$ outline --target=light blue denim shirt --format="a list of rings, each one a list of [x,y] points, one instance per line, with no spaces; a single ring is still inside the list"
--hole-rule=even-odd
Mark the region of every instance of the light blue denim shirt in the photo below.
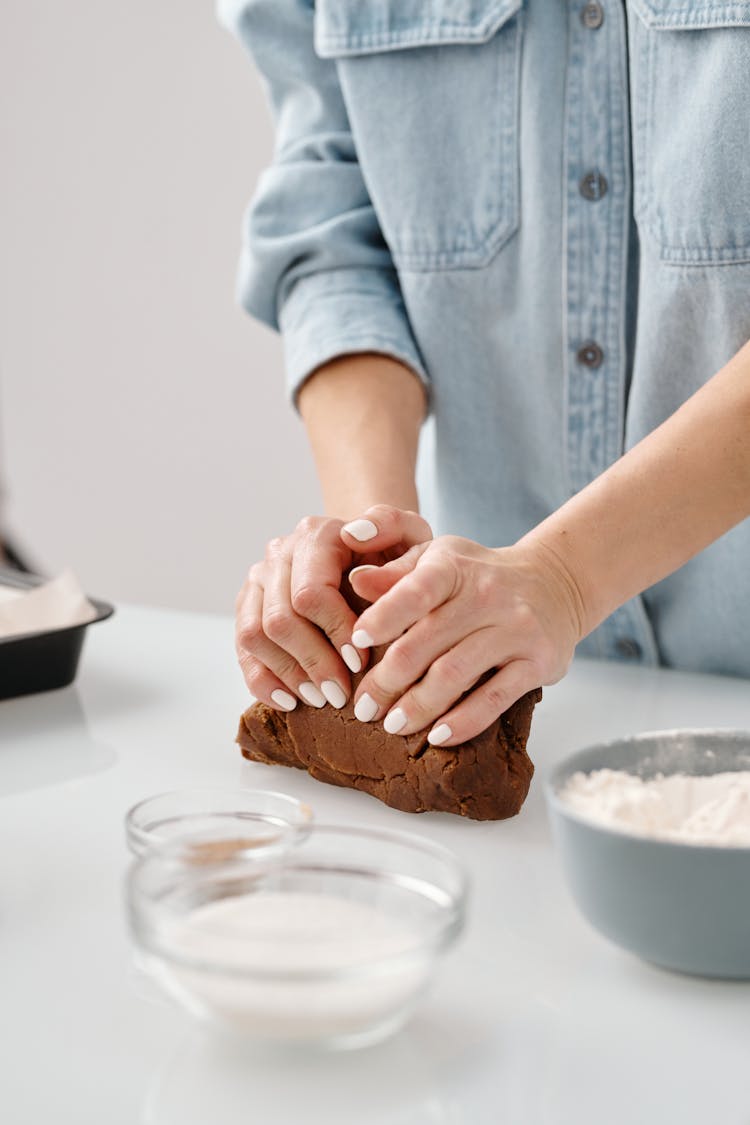
[[[426,382],[432,409],[420,450],[420,487],[424,510],[436,528],[498,547],[515,541],[665,419],[750,338],[750,0],[324,0],[226,0],[221,14],[248,47],[265,79],[278,126],[274,160],[261,177],[247,215],[239,279],[242,301],[252,314],[283,332],[290,395],[320,363],[344,353],[375,349],[403,360]],[[750,676],[750,521],[746,521],[673,575],[622,607],[579,646],[587,655]]]

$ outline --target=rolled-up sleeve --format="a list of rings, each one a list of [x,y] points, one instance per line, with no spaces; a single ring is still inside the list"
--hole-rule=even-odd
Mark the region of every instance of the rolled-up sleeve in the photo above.
[[[283,334],[288,390],[292,400],[309,374],[321,364],[343,354],[368,351],[385,352],[409,366],[426,385],[428,378],[411,330],[396,271],[361,173],[334,62],[318,58],[313,47],[314,0],[224,0],[219,6],[220,17],[249,50],[263,78],[276,123],[274,162],[261,175],[246,215],[238,277],[238,298],[250,314]]]

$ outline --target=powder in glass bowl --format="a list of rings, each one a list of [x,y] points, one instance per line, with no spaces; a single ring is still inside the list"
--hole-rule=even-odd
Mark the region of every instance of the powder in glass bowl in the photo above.
[[[304,1040],[346,1036],[403,1012],[405,1017],[429,977],[430,961],[418,934],[406,923],[368,904],[336,896],[292,891],[258,891],[203,904],[170,923],[160,937],[165,957],[150,957],[150,966],[168,990],[196,1013],[271,1039]]]

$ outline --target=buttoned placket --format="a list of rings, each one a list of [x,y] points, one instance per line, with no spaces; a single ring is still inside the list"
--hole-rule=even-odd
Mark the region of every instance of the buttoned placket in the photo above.
[[[627,27],[623,0],[611,0],[606,4],[568,0],[568,61],[564,118],[565,215],[563,257],[563,310],[565,318],[565,434],[568,483],[571,496],[595,478],[622,454],[627,360],[625,333],[628,240],[631,197]],[[599,633],[602,655],[623,660],[656,663],[658,658],[653,633],[639,598],[617,611]]]

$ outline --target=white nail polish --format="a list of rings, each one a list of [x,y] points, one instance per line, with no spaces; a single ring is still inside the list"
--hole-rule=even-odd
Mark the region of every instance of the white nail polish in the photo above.
[[[298,690],[303,699],[309,704],[317,708],[322,708],[326,703],[326,699],[319,689],[310,680],[299,684]]]
[[[349,577],[350,579],[359,573],[365,571],[380,569],[376,564],[362,564],[352,568],[349,572]]]
[[[362,666],[361,658],[355,648],[350,644],[343,644],[341,651],[342,657],[347,666],[352,672],[356,673],[360,671]]]
[[[365,519],[358,519],[346,524],[345,524],[342,530],[348,533],[351,537],[360,542],[368,541],[378,534],[378,529],[372,521]]]
[[[400,708],[395,708],[386,715],[384,722],[384,728],[387,733],[392,734],[398,733],[407,723],[407,714]]]
[[[442,744],[452,737],[452,729],[446,724],[441,724],[429,732],[427,741],[432,745],[438,746]]]
[[[346,702],[346,695],[340,685],[333,681],[327,680],[322,682],[321,689],[327,701],[334,707],[338,709],[342,708]]]
[[[285,711],[290,711],[294,710],[297,704],[297,699],[289,693],[281,689],[275,689],[271,694],[272,701]]]
[[[374,645],[374,641],[368,632],[362,629],[354,630],[352,637],[353,644],[362,649],[371,647]]]
[[[356,718],[362,722],[369,722],[373,720],[377,713],[379,708],[377,703],[369,694],[365,693],[360,697],[355,706],[354,713]]]

